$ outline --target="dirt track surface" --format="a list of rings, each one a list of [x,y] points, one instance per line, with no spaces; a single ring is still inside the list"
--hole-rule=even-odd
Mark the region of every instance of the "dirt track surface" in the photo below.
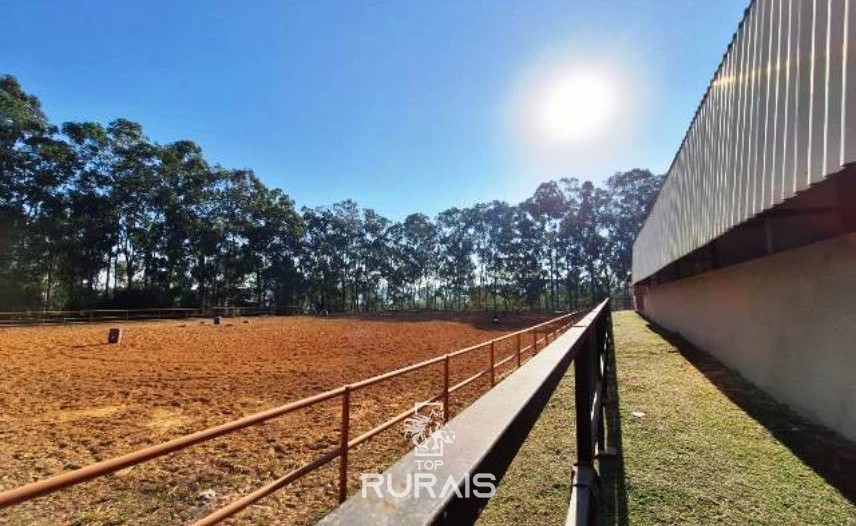
[[[193,432],[486,340],[538,322],[544,318],[511,317],[495,328],[487,315],[434,316],[414,314],[334,318],[285,317],[225,319],[219,327],[206,320],[123,323],[124,341],[118,346],[105,344],[109,324],[60,327],[0,328],[0,489],[4,490]],[[30,502],[0,511],[0,525],[61,524],[84,525],[146,524],[183,524],[198,518],[336,447],[339,437],[341,401],[336,399]],[[232,524],[311,524],[336,504],[336,460],[322,469],[290,485],[225,523]],[[352,438],[442,390],[441,365],[357,391],[351,399]],[[397,425],[389,431],[350,452],[351,492],[358,489],[359,473],[379,471],[409,448]],[[451,361],[453,385],[489,364],[489,353],[481,351]],[[488,387],[481,380],[452,398],[452,410],[459,410]],[[512,352],[511,341],[497,349],[497,360]]]

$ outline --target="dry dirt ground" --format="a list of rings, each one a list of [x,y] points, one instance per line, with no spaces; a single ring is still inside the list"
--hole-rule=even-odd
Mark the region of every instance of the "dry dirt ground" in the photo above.
[[[0,489],[4,490],[276,406],[457,349],[544,320],[530,316],[509,317],[494,327],[487,315],[390,314],[326,318],[300,317],[230,318],[215,327],[209,319],[123,323],[124,341],[118,346],[105,344],[109,324],[0,329]],[[339,437],[339,398],[57,493],[0,511],[0,525],[44,525],[184,524],[335,448]],[[227,524],[310,524],[336,504],[336,460],[244,511]],[[352,396],[352,437],[442,390],[441,365],[360,390]],[[398,426],[351,452],[351,492],[358,489],[359,473],[379,470],[402,454],[409,446]],[[451,361],[452,383],[460,381],[489,364],[489,352],[481,351]],[[451,404],[459,409],[487,388],[485,380],[455,394]],[[497,348],[497,359],[513,352],[510,344]]]

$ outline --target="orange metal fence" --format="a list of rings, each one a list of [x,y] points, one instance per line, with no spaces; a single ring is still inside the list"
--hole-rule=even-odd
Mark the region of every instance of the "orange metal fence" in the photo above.
[[[524,363],[523,355],[528,353],[528,359],[582,317],[583,313],[579,311],[560,316],[549,321],[453,352],[401,368],[210,428],[64,473],[0,493],[0,509],[17,504],[184,449],[268,420],[339,397],[342,403],[340,441],[336,448],[193,523],[191,526],[201,526],[215,524],[233,515],[286,485],[339,458],[338,493],[340,503],[347,497],[348,452],[409,416],[413,410],[405,411],[355,438],[350,436],[350,412],[351,394],[356,391],[402,375],[443,363],[443,391],[428,401],[442,400],[446,419],[451,418],[450,395],[487,375],[492,388],[500,379],[496,373],[497,369],[515,360],[518,368]],[[454,385],[450,385],[451,360],[480,350],[489,350],[490,366]],[[509,355],[497,360],[497,344],[508,340],[512,341],[514,351]]]

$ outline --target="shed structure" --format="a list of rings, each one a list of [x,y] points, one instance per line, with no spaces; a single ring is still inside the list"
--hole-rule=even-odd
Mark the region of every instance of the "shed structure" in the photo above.
[[[754,0],[748,7],[670,167],[662,189],[633,247],[634,295],[637,309],[668,329],[675,330],[800,412],[856,441],[856,251],[856,0]]]

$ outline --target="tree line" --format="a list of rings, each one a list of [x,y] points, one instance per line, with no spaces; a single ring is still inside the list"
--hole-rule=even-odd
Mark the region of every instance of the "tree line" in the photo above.
[[[357,311],[396,308],[465,309],[568,309],[623,290],[629,274],[632,244],[662,183],[662,177],[640,169],[615,174],[602,186],[568,177],[540,184],[532,196],[514,206],[500,200],[445,210],[433,218],[417,212],[397,222],[349,200],[322,207],[300,208],[280,189],[267,187],[251,170],[227,168],[207,162],[199,146],[187,139],[160,145],[147,138],[140,124],[121,118],[106,125],[92,122],[49,123],[36,97],[25,92],[13,76],[2,75],[0,85],[0,310],[178,306],[257,306],[306,310]]]

